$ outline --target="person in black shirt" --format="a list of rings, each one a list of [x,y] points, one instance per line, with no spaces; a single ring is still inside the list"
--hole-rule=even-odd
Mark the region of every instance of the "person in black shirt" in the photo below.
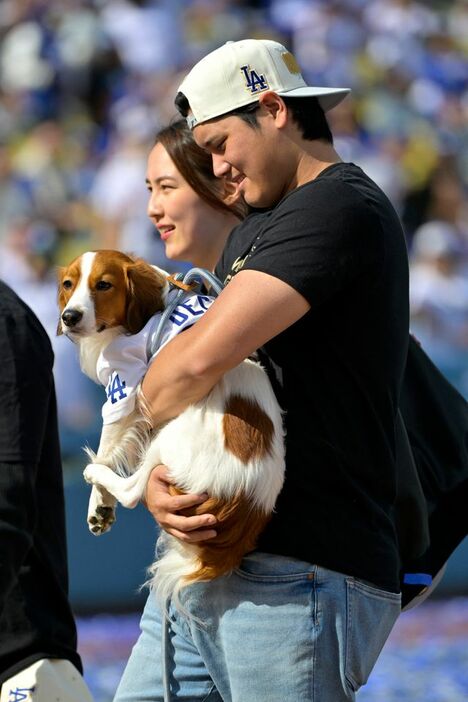
[[[197,326],[164,348],[147,373],[142,387],[156,426],[204,396],[225,372],[259,348],[281,385],[286,427],[286,480],[274,516],[259,545],[229,577],[183,589],[183,604],[189,616],[172,608],[168,624],[150,599],[143,619],[144,633],[153,632],[151,645],[138,651],[154,669],[154,688],[147,693],[152,700],[166,699],[173,689],[190,699],[354,701],[356,690],[364,684],[400,611],[400,564],[396,511],[399,478],[397,469],[399,393],[408,349],[408,266],[404,236],[397,215],[383,192],[357,166],[340,162],[324,114],[347,94],[347,89],[306,87],[294,57],[277,42],[249,40],[227,44],[200,61],[183,81],[176,102],[200,146],[212,154],[215,175],[235,180],[247,203],[258,209],[232,232],[216,272],[228,285]],[[217,533],[209,514],[185,517],[180,508],[199,504],[205,496],[168,497],[164,466],[157,466],[148,484],[147,504],[162,527],[185,542],[198,542]],[[117,702],[137,701],[138,685],[128,675]],[[137,655],[128,668],[137,671]]]
[[[90,702],[91,696],[81,676],[82,666],[77,649],[76,629],[67,594],[68,585],[63,486],[54,385],[52,372],[53,355],[50,343],[45,331],[33,313],[9,287],[0,280],[0,331],[1,393],[0,416],[0,670],[1,702],[27,698],[39,702],[51,702],[56,699],[66,702]]]

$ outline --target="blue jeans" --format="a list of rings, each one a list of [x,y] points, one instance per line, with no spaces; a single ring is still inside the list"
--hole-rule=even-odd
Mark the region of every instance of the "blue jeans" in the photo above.
[[[400,612],[400,595],[384,591],[357,579],[294,559],[255,552],[245,557],[240,568],[230,575],[208,582],[191,585],[182,590],[182,604],[200,623],[170,608],[168,622],[164,620],[154,596],[150,593],[141,622],[141,634],[133,650],[113,702],[164,702],[184,700],[191,702],[348,702],[355,699],[355,692],[365,683]]]

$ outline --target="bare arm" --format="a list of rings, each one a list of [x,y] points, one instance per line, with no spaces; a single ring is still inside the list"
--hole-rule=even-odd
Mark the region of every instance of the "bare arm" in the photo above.
[[[150,367],[143,382],[143,391],[155,426],[179,414],[188,406],[198,401],[207,394],[224,373],[237,365],[269,340],[293,324],[309,310],[310,306],[306,299],[284,282],[264,273],[249,270],[240,272],[229,284],[199,322],[169,343],[158,355]]]
[[[300,319],[309,310],[310,304],[290,286],[276,278],[256,271],[241,271],[229,284],[198,323],[174,339],[160,352],[148,370],[142,386],[155,426],[181,413],[188,406],[198,401],[207,394],[225,372],[236,366],[261,346]],[[194,495],[170,496],[168,477],[165,467],[160,465],[152,471],[146,491],[147,507],[162,527],[174,536],[188,542],[204,541],[216,535],[212,514],[185,517],[180,510],[201,504],[207,496]]]

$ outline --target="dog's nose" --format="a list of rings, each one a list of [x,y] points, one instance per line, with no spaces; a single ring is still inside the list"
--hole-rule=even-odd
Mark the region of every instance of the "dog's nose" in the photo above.
[[[62,320],[67,327],[73,327],[81,320],[83,316],[83,312],[76,309],[70,309],[64,311],[62,315]]]

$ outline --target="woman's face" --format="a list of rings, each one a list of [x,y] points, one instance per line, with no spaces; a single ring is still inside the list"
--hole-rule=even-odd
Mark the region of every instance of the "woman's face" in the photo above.
[[[179,172],[163,145],[158,142],[153,148],[148,159],[146,183],[150,194],[147,211],[151,220],[158,230],[165,245],[167,258],[186,261],[207,267],[218,260],[226,239],[221,234],[221,230],[226,227],[226,214],[213,208],[202,200],[188,184]]]

